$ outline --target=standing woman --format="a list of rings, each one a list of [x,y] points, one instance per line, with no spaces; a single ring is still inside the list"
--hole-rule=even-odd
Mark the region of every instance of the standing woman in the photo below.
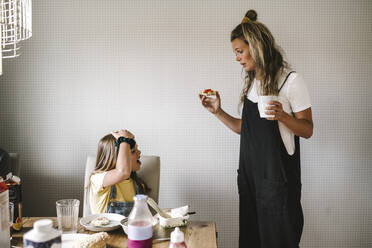
[[[240,104],[243,105],[242,118],[238,119],[233,117],[222,110],[220,97],[217,91],[216,98],[200,96],[202,105],[233,131],[241,135],[240,154],[238,174],[239,206],[239,248],[292,248],[299,247],[303,226],[303,215],[300,201],[301,195],[300,150],[299,137],[308,138],[312,137],[313,127],[310,98],[304,80],[295,72],[290,70],[281,53],[271,33],[265,25],[257,21],[257,13],[253,10],[249,10],[239,25],[231,33],[232,48],[236,56],[236,61],[241,64],[246,74],[244,86],[241,93]],[[271,101],[266,113],[274,116],[269,118],[260,118],[257,102],[260,95],[276,95],[286,100],[280,101]]]

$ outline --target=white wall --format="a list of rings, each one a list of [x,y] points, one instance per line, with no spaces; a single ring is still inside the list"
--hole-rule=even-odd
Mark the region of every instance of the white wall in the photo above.
[[[55,200],[62,198],[82,198],[83,174],[86,155],[95,153],[98,139],[112,130],[126,128],[134,132],[143,154],[153,154],[161,156],[160,206],[171,207],[189,204],[197,213],[193,220],[211,220],[217,223],[219,247],[237,247],[238,210],[236,172],[238,165],[239,137],[228,130],[200,106],[197,96],[199,90],[205,88],[219,89],[225,110],[237,116],[237,106],[241,85],[241,68],[234,60],[229,39],[230,32],[240,21],[247,9],[253,8],[257,10],[260,20],[267,25],[286,52],[288,59],[294,67],[307,80],[313,102],[314,136],[309,140],[302,140],[302,170],[305,223],[302,247],[371,247],[372,220],[371,169],[372,152],[371,115],[372,4],[370,0],[345,1],[261,1],[216,1],[208,0],[176,1],[168,0],[104,1],[92,0],[33,1],[33,38],[24,44],[22,57],[4,61],[4,75],[0,77],[0,146],[10,152],[18,152],[21,156],[25,216],[55,216]]]

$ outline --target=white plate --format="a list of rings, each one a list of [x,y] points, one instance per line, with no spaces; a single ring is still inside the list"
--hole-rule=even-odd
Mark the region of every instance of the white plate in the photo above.
[[[122,215],[113,213],[102,213],[104,214],[99,214],[91,215],[84,217],[80,219],[80,223],[84,228],[88,230],[97,232],[114,230],[120,227],[120,221],[126,217]],[[99,217],[105,217],[111,222],[107,225],[105,225],[97,227],[90,224],[92,220],[93,220]]]
[[[72,248],[74,243],[78,240],[84,237],[89,236],[89,234],[73,233],[75,234],[62,234],[62,248]]]

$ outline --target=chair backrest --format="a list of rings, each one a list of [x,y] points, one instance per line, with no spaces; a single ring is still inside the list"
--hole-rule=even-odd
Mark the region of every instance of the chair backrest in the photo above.
[[[141,156],[141,163],[142,161],[141,169],[136,174],[142,179],[143,179],[146,184],[151,190],[148,195],[152,198],[158,203],[159,188],[160,178],[160,157],[156,156]],[[84,189],[83,217],[87,216],[91,214],[89,203],[89,195],[87,189],[89,183],[89,179],[91,174],[95,167],[96,160],[96,156],[88,156],[87,159],[85,168]]]

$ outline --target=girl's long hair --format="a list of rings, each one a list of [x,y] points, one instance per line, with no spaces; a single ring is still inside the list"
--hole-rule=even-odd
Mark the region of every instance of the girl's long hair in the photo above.
[[[261,95],[279,95],[278,82],[280,77],[284,69],[289,68],[288,64],[284,59],[280,47],[275,42],[275,40],[268,28],[262,23],[257,21],[257,14],[255,10],[248,10],[241,24],[237,25],[231,33],[231,42],[237,38],[242,40],[249,45],[249,50],[255,65],[255,71],[246,72],[243,88],[241,92],[240,99],[239,108],[241,107],[255,77],[257,71],[261,73],[260,77],[262,78],[260,92]]]
[[[118,150],[115,145],[115,138],[112,134],[108,134],[101,139],[98,144],[98,148],[97,152],[96,163],[95,169],[93,173],[112,170],[113,169],[115,169],[117,160]]]
[[[115,145],[115,138],[112,134],[108,134],[101,139],[98,144],[98,148],[97,153],[95,170],[91,173],[93,174],[111,170],[115,169],[117,160],[118,153],[118,149]],[[144,194],[150,192],[151,190],[145,182],[139,177],[137,175],[135,171],[132,171],[130,176],[133,180],[136,185],[138,185],[134,187],[138,188],[138,192]]]

